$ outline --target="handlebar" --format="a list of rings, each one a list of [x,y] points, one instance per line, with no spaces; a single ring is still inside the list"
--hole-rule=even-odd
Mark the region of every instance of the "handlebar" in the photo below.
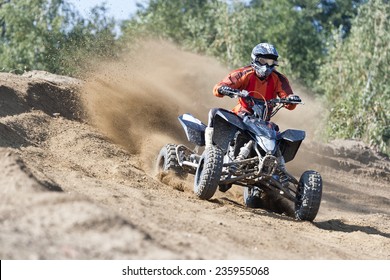
[[[245,98],[250,97],[249,94],[249,92],[245,90],[241,90],[243,91],[236,92],[235,95],[238,97]]]
[[[232,98],[243,98],[249,101],[251,100],[254,101],[262,102],[273,105],[277,105],[292,104],[304,104],[300,99],[298,96],[293,95],[296,100],[294,100],[294,98],[278,98],[272,99],[267,101],[263,99],[258,99],[253,97],[248,94],[250,94],[248,91],[244,90],[239,90],[231,88],[228,86],[221,86],[218,90],[219,93],[223,95],[228,96]]]
[[[303,106],[304,102],[300,101],[296,101],[288,100],[288,98],[274,98],[276,99],[272,99],[268,101],[269,103],[277,105],[275,104],[302,104]]]
[[[267,101],[263,99],[254,98],[254,97],[248,95],[248,92],[244,91],[241,91],[234,94],[238,97],[240,97],[246,99],[262,102],[267,102],[267,103],[272,105],[283,104],[304,104],[304,102],[300,101],[296,101],[290,100],[287,98],[278,98],[272,99]]]

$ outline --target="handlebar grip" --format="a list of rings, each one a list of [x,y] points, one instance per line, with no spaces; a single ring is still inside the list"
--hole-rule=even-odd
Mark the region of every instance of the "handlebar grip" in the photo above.
[[[233,97],[237,95],[240,91],[236,89],[231,88],[227,86],[222,86],[218,88],[218,93],[226,96]]]

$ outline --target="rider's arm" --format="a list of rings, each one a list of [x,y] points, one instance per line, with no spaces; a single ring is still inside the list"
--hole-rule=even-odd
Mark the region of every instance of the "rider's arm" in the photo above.
[[[277,74],[278,78],[276,84],[276,91],[279,98],[286,98],[290,95],[292,95],[294,94],[287,78],[282,74],[276,71],[273,71]],[[291,110],[295,109],[296,105],[297,104],[286,104],[285,107],[286,108],[290,110]]]
[[[234,90],[236,90],[241,91],[239,90],[245,89],[246,78],[245,71],[246,67],[235,70],[232,72],[220,82],[214,86],[213,90],[213,94],[218,97],[222,97],[226,95],[222,94],[221,95],[220,88],[223,87],[228,87]]]

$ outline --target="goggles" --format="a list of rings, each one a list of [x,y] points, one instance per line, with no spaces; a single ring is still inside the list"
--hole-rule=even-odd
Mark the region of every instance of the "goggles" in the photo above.
[[[271,59],[269,59],[261,57],[258,57],[254,60],[257,62],[261,65],[266,65],[266,64],[271,67],[273,66],[277,66],[278,65],[278,61]]]

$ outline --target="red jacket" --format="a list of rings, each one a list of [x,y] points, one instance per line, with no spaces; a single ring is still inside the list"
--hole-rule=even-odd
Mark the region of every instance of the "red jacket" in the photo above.
[[[246,90],[255,98],[268,100],[279,97],[284,98],[293,93],[293,92],[286,77],[280,73],[274,70],[266,79],[260,80],[251,66],[249,65],[232,71],[229,75],[220,82],[214,86],[213,92],[215,96],[220,97],[225,96],[218,93],[219,86],[228,86],[234,89],[242,90]],[[248,105],[243,98],[239,98],[239,104],[233,108],[233,112],[237,113],[241,111],[251,111]],[[294,110],[297,104],[289,104],[284,107],[290,110]]]

